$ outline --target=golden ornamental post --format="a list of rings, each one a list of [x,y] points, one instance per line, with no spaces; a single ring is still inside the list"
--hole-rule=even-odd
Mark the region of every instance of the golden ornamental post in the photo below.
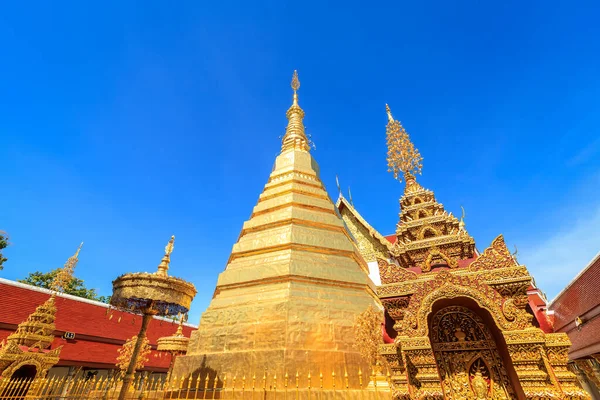
[[[113,294],[111,298],[111,305],[133,314],[142,314],[142,323],[122,385],[118,398],[120,400],[124,400],[133,380],[139,355],[150,321],[155,315],[168,316],[186,313],[189,309],[196,292],[194,285],[181,279],[169,276],[167,272],[169,268],[171,254],[173,250],[175,237],[173,235],[165,248],[165,253],[155,273],[127,273],[117,278],[113,283]]]

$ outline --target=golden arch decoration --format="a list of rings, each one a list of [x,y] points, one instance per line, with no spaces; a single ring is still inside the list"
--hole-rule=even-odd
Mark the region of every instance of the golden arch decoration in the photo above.
[[[436,229],[430,226],[424,226],[420,231],[418,235],[418,239],[422,240],[428,237],[431,237],[440,236],[440,232]]]
[[[442,386],[446,397],[453,399],[487,399],[508,400],[516,397],[508,374],[498,350],[497,344],[489,328],[477,314],[468,307],[458,306],[447,306],[437,311],[432,317],[430,338],[436,361],[442,382]]]
[[[41,362],[33,358],[29,358],[19,362],[15,362],[7,368],[2,372],[2,378],[10,379],[16,371],[20,368],[24,366],[32,366],[36,368],[36,378],[41,378],[45,377],[47,370],[44,370],[43,366]]]
[[[453,275],[447,271],[442,271],[437,274],[435,279],[421,284],[411,298],[406,311],[406,316],[402,323],[403,333],[411,337],[428,335],[428,328],[427,321],[428,315],[432,312],[434,303],[439,300],[463,297],[473,300],[482,308],[489,312],[500,330],[524,329],[527,325],[527,320],[520,316],[513,303],[504,305],[504,299],[500,294],[488,285],[467,277]]]

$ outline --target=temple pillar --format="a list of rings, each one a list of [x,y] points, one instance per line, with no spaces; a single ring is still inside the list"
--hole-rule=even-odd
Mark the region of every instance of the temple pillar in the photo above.
[[[406,368],[406,365],[402,357],[401,351],[396,344],[385,344],[379,346],[379,352],[386,360],[391,371],[391,385],[392,395],[394,400],[410,400],[410,393]]]
[[[424,399],[442,399],[444,398],[434,353],[428,336],[421,337],[401,337],[396,339],[400,346],[408,372],[407,376],[409,385],[414,389],[415,398]]]
[[[526,399],[553,399],[560,392],[560,388],[553,384],[548,373],[544,371],[543,348],[545,341],[543,331],[537,328],[527,328],[529,329],[510,331],[504,331],[503,334],[512,363]]]
[[[571,343],[566,333],[550,333],[545,335],[545,347],[549,362],[552,367],[553,372],[559,384],[565,399],[590,399],[589,395],[577,384],[577,377],[568,368],[568,353]]]
[[[582,385],[587,392],[591,394],[594,399],[600,399],[600,383],[592,365],[592,359],[579,359],[572,362],[577,368],[575,369],[576,373],[575,374]],[[584,374],[581,377],[580,374]]]

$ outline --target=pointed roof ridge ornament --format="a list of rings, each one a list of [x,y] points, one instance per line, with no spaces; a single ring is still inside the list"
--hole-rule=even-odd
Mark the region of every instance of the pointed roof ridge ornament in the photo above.
[[[161,262],[158,267],[156,274],[162,276],[168,276],[167,272],[169,268],[170,262],[170,256],[174,248],[174,243],[175,237],[173,234],[172,236],[165,248],[165,254],[162,259]]]
[[[282,152],[288,150],[293,150],[310,151],[310,144],[305,132],[305,128],[303,124],[304,112],[298,103],[298,96],[297,92],[300,87],[297,71],[294,69],[291,85],[294,92],[293,97],[293,102],[286,114],[288,121],[286,132],[282,139]]]

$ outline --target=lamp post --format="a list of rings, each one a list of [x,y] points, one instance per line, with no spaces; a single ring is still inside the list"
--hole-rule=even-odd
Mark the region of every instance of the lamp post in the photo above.
[[[134,348],[131,359],[125,374],[118,399],[125,400],[127,392],[133,380],[140,350],[144,340],[149,323],[153,316],[172,316],[181,313],[185,313],[189,310],[191,303],[197,292],[193,284],[181,279],[173,277],[167,275],[170,262],[170,255],[173,251],[175,238],[173,235],[165,248],[165,254],[155,273],[130,273],[122,275],[113,281],[113,293],[110,304],[118,308],[134,313],[142,315],[142,324]]]

